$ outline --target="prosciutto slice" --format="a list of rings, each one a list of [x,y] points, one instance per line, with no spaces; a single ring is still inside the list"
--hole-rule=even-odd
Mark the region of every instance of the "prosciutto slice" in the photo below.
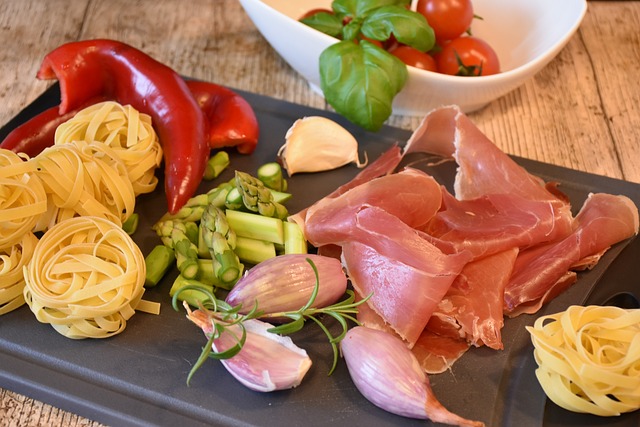
[[[362,184],[336,197],[322,199],[307,210],[303,229],[305,236],[310,243],[317,247],[329,244],[337,244],[352,239],[351,232],[354,227],[356,213],[364,206],[374,206],[379,207],[413,228],[425,225],[435,214],[440,207],[442,197],[440,187],[433,177],[421,171],[414,169],[406,169],[398,173],[377,178]]]
[[[600,193],[589,195],[575,219],[575,229],[568,237],[547,248],[527,264],[515,271],[505,289],[504,298],[504,310],[510,317],[522,313],[532,313],[537,311],[542,303],[557,295],[574,282],[573,275],[570,271],[573,265],[580,265],[582,260],[605,251],[612,245],[637,234],[639,225],[638,210],[634,203],[627,197]]]
[[[461,339],[475,346],[485,345],[495,349],[503,349],[501,331],[504,321],[502,302],[503,293],[511,275],[518,252],[517,247],[466,264],[438,305],[427,325],[427,330],[442,336],[446,336]]]
[[[459,166],[454,183],[455,196],[460,200],[474,199],[490,194],[508,194],[531,200],[547,200],[559,203],[565,203],[557,195],[557,190],[549,191],[544,181],[532,175],[499,148],[481,132],[479,128],[456,106],[437,109],[428,114],[413,134],[405,146],[404,155],[417,152],[437,154],[446,157],[453,157]]]
[[[366,302],[409,346],[413,346],[425,327],[431,315],[453,282],[469,259],[469,253],[449,255],[442,252],[425,240],[409,226],[396,217],[379,208],[367,207],[356,213],[356,227],[352,229],[350,240],[341,243],[343,264],[355,290],[362,296],[372,295]]]
[[[509,194],[488,194],[472,200],[457,200],[443,188],[443,197],[442,210],[422,229],[432,238],[432,242],[444,250],[460,252],[468,249],[476,259],[513,248],[525,248],[564,237],[572,231],[572,219],[569,205],[545,201],[532,200]]]

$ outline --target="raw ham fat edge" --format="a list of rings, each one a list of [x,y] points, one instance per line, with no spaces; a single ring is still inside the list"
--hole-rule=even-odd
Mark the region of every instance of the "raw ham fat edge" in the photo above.
[[[335,256],[341,253],[343,264],[357,293],[362,297],[373,293],[358,319],[366,326],[398,334],[412,348],[426,372],[443,372],[472,345],[502,349],[500,332],[505,314],[516,315],[522,305],[527,312],[534,312],[545,302],[576,281],[575,270],[594,262],[613,244],[638,233],[638,209],[626,196],[591,195],[579,215],[573,218],[568,200],[556,186],[530,174],[496,146],[456,106],[435,109],[426,116],[406,144],[400,158],[392,152],[385,153],[350,182],[290,219],[300,224],[310,243],[321,247],[333,247]],[[416,169],[407,169],[392,173],[402,158],[411,153],[425,153],[455,160],[458,165],[452,196],[441,186],[437,192],[433,183]],[[544,269],[549,251],[561,260]],[[495,260],[503,264],[498,276],[489,273]],[[414,203],[427,208],[415,209]],[[538,265],[532,274],[529,268]]]

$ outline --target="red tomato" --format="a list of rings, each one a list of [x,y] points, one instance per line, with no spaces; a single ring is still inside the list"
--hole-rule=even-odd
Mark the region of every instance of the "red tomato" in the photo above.
[[[316,8],[309,10],[302,15],[299,19],[300,20],[311,17],[312,16],[318,13],[324,12],[326,13],[333,14],[333,12],[331,9],[321,8]]]
[[[473,7],[470,0],[419,0],[417,4],[416,11],[422,14],[434,31],[437,41],[442,42],[447,40],[451,40],[458,37],[468,30],[474,17]]]
[[[496,53],[490,45],[484,41],[478,38],[469,36],[464,36],[455,39],[443,45],[441,51],[435,56],[438,72],[451,75],[481,76],[496,74],[500,72],[500,67],[499,60]]]
[[[418,50],[409,46],[402,45],[390,50],[391,54],[397,57],[407,65],[430,71],[437,71],[436,63],[433,57],[427,53]]]

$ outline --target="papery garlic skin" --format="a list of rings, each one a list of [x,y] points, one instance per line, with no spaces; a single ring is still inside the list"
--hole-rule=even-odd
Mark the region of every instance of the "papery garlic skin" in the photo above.
[[[230,374],[246,387],[255,391],[264,392],[294,388],[300,384],[313,363],[305,350],[297,347],[289,337],[279,335],[267,331],[274,326],[256,319],[251,319],[243,322],[246,332],[246,340],[239,353],[228,359],[222,359],[221,362]],[[227,328],[212,344],[212,350],[216,352],[222,352],[236,345],[242,334],[240,326],[234,325]],[[206,335],[210,335],[213,329],[210,317],[200,309],[190,313],[189,318],[203,329]]]
[[[365,161],[360,163],[358,151],[358,143],[354,136],[342,126],[330,119],[319,116],[309,116],[297,120],[288,130],[285,136],[285,144],[278,150],[278,155],[289,176],[301,172],[315,172],[331,170],[354,162],[360,168],[365,166],[367,162],[365,153]]]
[[[313,262],[318,272],[318,293],[311,307],[320,308],[328,306],[338,301],[344,294],[347,288],[347,278],[338,259],[314,254],[285,254],[264,261],[249,270],[234,286],[226,298],[226,302],[233,306],[242,305],[241,313],[246,313],[253,309],[257,301],[259,311],[267,314],[271,314],[297,310],[304,306],[309,300],[316,284],[316,278],[312,267],[307,258]]]
[[[341,350],[352,379],[357,388],[367,400],[384,410],[404,417],[420,419],[429,419],[433,421],[453,425],[478,427],[485,426],[483,422],[467,420],[450,412],[443,407],[432,392],[428,378],[420,366],[419,362],[407,347],[403,341],[390,333],[361,326],[357,326],[349,330],[341,342]]]

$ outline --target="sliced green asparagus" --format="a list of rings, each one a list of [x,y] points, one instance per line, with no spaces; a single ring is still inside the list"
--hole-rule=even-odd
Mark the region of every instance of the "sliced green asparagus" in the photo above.
[[[189,237],[188,227],[185,222],[176,220],[169,220],[156,223],[153,228],[161,239],[164,245],[174,250],[178,268],[183,276],[189,279],[195,278],[198,273],[198,251],[197,247]]]
[[[267,188],[281,192],[286,192],[287,190],[288,184],[286,180],[283,175],[282,169],[280,164],[276,162],[269,162],[271,163],[266,163],[259,167],[257,171],[257,176],[260,181],[262,181]]]
[[[128,234],[131,235],[136,232],[139,222],[139,215],[136,213],[132,213],[129,217],[122,225],[123,230]]]
[[[283,222],[284,230],[284,253],[289,254],[303,254],[308,252],[307,242],[304,236],[300,227],[297,223],[285,221]]]
[[[216,178],[229,166],[230,162],[229,156],[227,152],[223,151],[220,151],[215,154],[209,158],[206,167],[204,177],[205,180],[212,180]]]
[[[200,224],[201,230],[201,235],[205,244],[210,249],[211,257],[214,262],[214,270],[220,281],[226,284],[231,284],[236,282],[242,274],[243,267],[234,251],[236,244],[236,236],[233,230],[230,228],[224,213],[221,209],[210,204],[203,214]]]
[[[145,287],[155,287],[171,267],[175,265],[176,259],[174,250],[163,244],[164,245],[156,245],[150,253],[145,258],[146,270]]]
[[[240,236],[237,236],[237,244],[234,252],[237,254],[241,261],[251,264],[257,264],[277,255],[275,245],[274,243]]]
[[[207,285],[200,281],[192,279],[188,279],[181,275],[178,275],[171,287],[169,293],[173,299],[174,294],[179,292],[178,299],[181,301],[185,301],[190,305],[194,307],[198,307],[200,302],[205,301],[208,295],[195,289],[187,289],[181,290],[182,288],[191,287],[202,289],[211,294],[214,292],[213,287]]]
[[[231,229],[239,236],[266,241],[282,245],[284,244],[284,230],[283,221],[277,218],[267,217],[252,213],[230,210],[226,210],[225,212],[228,223]]]
[[[236,171],[235,176],[236,188],[240,191],[245,206],[249,211],[256,212],[263,216],[284,219],[288,216],[288,211],[286,207],[280,203],[274,201],[273,195],[269,189],[265,186],[263,182],[247,173]]]

